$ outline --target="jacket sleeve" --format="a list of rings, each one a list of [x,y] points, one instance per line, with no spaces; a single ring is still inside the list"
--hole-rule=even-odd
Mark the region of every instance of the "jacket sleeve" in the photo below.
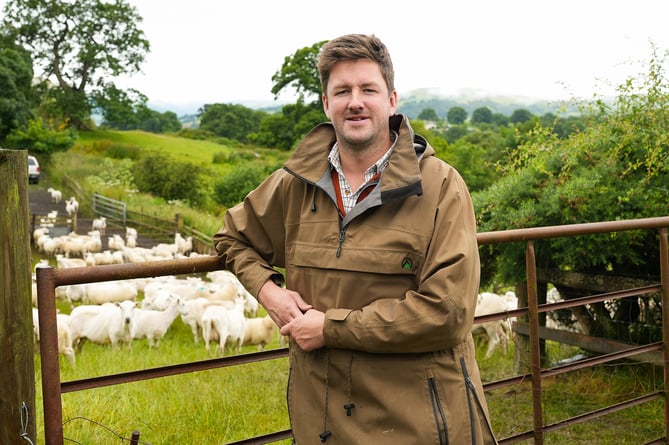
[[[332,309],[326,312],[324,331],[325,342],[328,347],[360,350],[375,353],[391,352],[399,353],[440,351],[451,348],[463,342],[471,332],[479,287],[480,264],[476,234],[476,222],[470,193],[458,172],[449,167],[446,175],[442,174],[441,186],[436,185],[438,196],[432,238],[426,251],[423,266],[417,277],[418,285],[416,290],[409,290],[403,295],[378,299],[358,310]]]
[[[233,272],[252,295],[257,296],[261,287],[268,279],[272,279],[279,284],[283,284],[283,276],[272,267],[273,264],[282,267],[284,260],[284,227],[282,223],[282,207],[280,189],[285,172],[278,169],[245,198],[243,202],[228,210],[224,217],[224,225],[213,237],[214,246],[218,256],[224,260],[225,268]]]

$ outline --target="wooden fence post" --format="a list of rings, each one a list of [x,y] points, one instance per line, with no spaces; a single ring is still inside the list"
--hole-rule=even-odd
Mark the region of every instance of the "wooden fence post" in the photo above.
[[[28,167],[26,151],[0,149],[0,246],[0,351],[0,421],[0,444],[37,443],[35,419],[35,381],[33,332],[31,306],[30,228],[28,197]]]

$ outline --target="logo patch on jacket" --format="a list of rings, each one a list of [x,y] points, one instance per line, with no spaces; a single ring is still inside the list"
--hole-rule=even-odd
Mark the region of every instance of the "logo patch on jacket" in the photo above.
[[[413,268],[413,264],[411,260],[412,259],[407,258],[403,259],[401,266],[403,270],[410,270]]]

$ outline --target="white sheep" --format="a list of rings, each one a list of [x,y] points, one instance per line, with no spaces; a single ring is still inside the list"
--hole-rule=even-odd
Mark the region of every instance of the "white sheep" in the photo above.
[[[50,187],[46,190],[50,193],[52,202],[55,203],[60,203],[62,199],[62,192],[51,187]]]
[[[137,309],[134,339],[146,338],[150,348],[159,346],[160,339],[164,336],[169,328],[180,313],[180,309],[183,305],[181,298],[172,296],[166,309],[162,310],[144,309]]]
[[[93,219],[92,222],[92,229],[95,230],[99,231],[100,234],[103,235],[105,234],[107,224],[106,221],[106,217],[102,216],[101,217]]]
[[[217,302],[209,300],[208,298],[201,297],[184,301],[180,309],[181,313],[181,318],[184,323],[191,328],[195,343],[199,343],[199,333],[202,329],[202,317],[206,308],[211,305],[217,304]]]
[[[57,254],[56,259],[58,268],[86,267],[88,264],[84,259],[78,258],[68,258],[61,254]]]
[[[129,237],[133,237],[137,238],[138,234],[137,230],[131,227],[126,227],[126,238]]]
[[[68,200],[66,200],[66,210],[69,216],[72,217],[77,213],[79,208],[79,204],[77,200],[73,196]]]
[[[278,328],[269,315],[262,317],[254,317],[246,319],[244,340],[243,345],[256,345],[261,352],[267,345],[272,343],[278,332]]]
[[[185,238],[178,232],[175,234],[175,245],[177,246],[176,251],[177,254],[187,255],[191,253],[193,247],[192,240],[192,235]]]
[[[475,324],[472,328],[472,334],[475,335],[485,334],[488,339],[488,345],[485,357],[490,357],[497,346],[501,345],[504,352],[506,352],[511,329],[510,323],[508,319],[499,319],[497,320]],[[478,297],[475,316],[478,316],[501,313],[506,313],[509,309],[506,300],[499,295],[488,292],[482,292]]]
[[[70,325],[70,315],[58,313],[56,314],[58,343],[58,352],[67,358],[67,359],[74,368],[76,362]],[[34,333],[34,339],[37,344],[40,340],[38,308],[32,307],[32,314]]]
[[[129,344],[127,348],[131,348],[131,344],[134,337],[136,318],[136,302],[127,300],[119,303],[108,303],[100,305],[80,305],[73,309],[70,315],[70,326],[74,345],[84,338],[99,344],[110,344],[114,349],[122,342]]]
[[[96,304],[98,305],[106,303],[120,302],[128,300],[135,301],[138,294],[138,290],[135,283],[131,281],[121,280],[113,281],[89,283],[84,285],[83,298],[83,302],[90,304]]]
[[[49,232],[49,228],[47,227],[37,227],[33,232],[33,243],[37,245],[38,242],[41,237],[48,234]]]
[[[228,308],[223,305],[211,305],[206,308],[202,316],[202,328],[206,351],[210,350],[209,343],[218,339],[218,344],[215,352],[225,353],[226,345],[230,345],[233,351],[240,352],[244,340],[246,319],[243,313],[243,307],[244,303],[242,299],[237,299],[233,308]]]

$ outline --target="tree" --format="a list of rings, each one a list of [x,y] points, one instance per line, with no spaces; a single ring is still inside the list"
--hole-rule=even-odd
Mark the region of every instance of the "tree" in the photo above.
[[[284,62],[280,70],[275,73],[272,77],[273,86],[271,91],[277,98],[281,91],[288,87],[292,87],[298,95],[300,101],[305,102],[306,99],[315,95],[315,102],[321,103],[321,87],[319,74],[317,68],[318,57],[321,47],[328,41],[322,41],[316,43],[309,47],[305,47],[298,50],[290,56],[285,57]]]
[[[57,105],[57,110],[70,120],[71,125],[83,129],[91,111],[88,96],[94,88],[103,88],[105,78],[138,72],[149,47],[149,43],[144,37],[144,33],[136,26],[143,20],[135,8],[122,0],[109,3],[102,0],[81,0],[73,2],[42,0],[8,0],[4,10],[4,27],[16,30],[19,42],[32,50],[33,61],[40,66],[43,79],[55,79],[54,87],[47,90]]]
[[[550,128],[537,126],[525,136],[525,140],[504,163],[505,173],[491,188],[473,194],[480,231],[486,231],[651,217],[666,214],[669,191],[669,133],[669,86],[660,60],[655,54],[644,77],[628,80],[618,87],[618,96],[611,107],[601,100],[593,103],[581,103],[583,130],[562,139]],[[537,250],[537,262],[540,275],[558,277],[568,274],[585,274],[609,277],[611,282],[620,277],[658,281],[660,276],[656,233],[648,232],[628,232],[563,239],[545,240]],[[524,246],[511,244],[482,250],[482,261],[495,275],[481,278],[484,283],[515,283],[523,280],[516,265],[524,261]],[[623,307],[614,305],[589,316],[593,334],[613,335],[613,317],[621,317]],[[625,328],[631,332],[635,311],[628,311]],[[578,290],[571,288],[571,295],[578,296]],[[580,288],[584,295],[593,289]],[[596,280],[582,280],[585,285]],[[604,309],[599,305],[592,305],[597,310]],[[553,283],[559,289],[563,283]]]
[[[452,106],[448,111],[447,116],[447,120],[450,124],[457,125],[464,124],[467,118],[468,114],[464,108],[460,106]]]
[[[33,78],[32,61],[28,52],[14,43],[13,37],[8,35],[0,35],[0,143],[4,141],[8,134],[18,127],[26,125],[31,115],[31,109],[33,104],[31,83]]]
[[[96,109],[103,116],[102,125],[121,130],[137,129],[139,119],[136,111],[139,106],[145,104],[147,100],[146,96],[133,89],[126,91],[117,88],[114,84],[110,84],[104,90],[94,93],[92,97]]]
[[[472,124],[491,123],[492,121],[492,111],[487,107],[479,107],[473,111],[471,121]]]
[[[417,119],[425,121],[437,122],[441,120],[440,119],[435,109],[433,108],[425,108],[418,114]]]
[[[248,134],[258,131],[261,120],[268,114],[265,112],[251,109],[239,104],[222,104],[205,104],[198,112],[198,116],[200,120],[199,127],[203,130],[209,131],[218,136],[224,137],[242,142],[248,142]]]
[[[514,124],[521,124],[531,120],[534,116],[529,110],[525,109],[515,109],[509,119],[510,122]]]
[[[249,135],[249,141],[256,144],[266,147],[288,150],[292,149],[296,142],[306,135],[315,125],[322,122],[326,119],[323,112],[320,104],[316,103],[305,105],[299,98],[297,104],[292,104],[284,105],[280,114],[276,113],[268,115],[261,121],[257,132]]]

